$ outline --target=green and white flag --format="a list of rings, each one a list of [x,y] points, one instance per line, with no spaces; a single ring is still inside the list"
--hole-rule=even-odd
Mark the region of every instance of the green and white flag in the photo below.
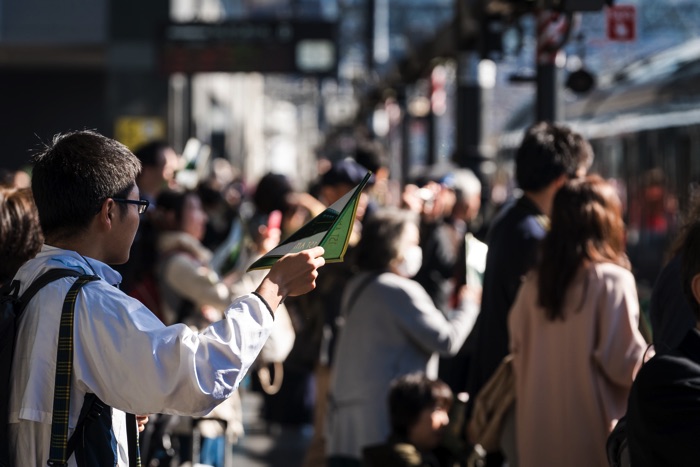
[[[286,254],[298,252],[321,245],[325,251],[323,256],[327,263],[343,261],[352,229],[361,192],[371,176],[371,172],[368,172],[360,183],[320,214],[309,221],[297,231],[251,265],[247,270],[268,269],[279,259]]]

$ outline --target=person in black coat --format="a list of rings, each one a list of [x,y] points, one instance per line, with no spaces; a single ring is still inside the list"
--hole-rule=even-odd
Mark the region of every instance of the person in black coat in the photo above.
[[[700,458],[700,365],[700,221],[696,221],[689,229],[682,248],[681,277],[685,296],[691,304],[696,320],[696,326],[689,330],[677,348],[667,353],[658,354],[642,367],[633,384],[629,398],[627,417],[628,443],[631,463],[634,467],[654,466],[672,466],[676,467],[697,465]]]
[[[670,252],[670,260],[661,271],[655,282],[650,299],[649,314],[653,337],[654,348],[657,353],[663,353],[676,348],[680,345],[689,330],[696,326],[696,319],[690,303],[683,292],[683,286],[681,278],[682,250],[685,239],[689,229],[700,217],[700,197],[694,197],[685,215],[683,225],[672,245]]]

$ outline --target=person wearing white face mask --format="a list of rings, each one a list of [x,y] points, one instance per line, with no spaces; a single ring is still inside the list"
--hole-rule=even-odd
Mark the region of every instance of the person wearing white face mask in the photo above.
[[[401,259],[395,267],[395,272],[404,277],[413,278],[420,268],[423,260],[422,249],[419,245],[410,245],[403,251]]]
[[[341,310],[343,322],[335,350],[335,358],[332,371],[327,426],[327,454],[330,467],[341,465],[360,465],[363,447],[384,441],[391,431],[385,400],[391,381],[398,376],[417,371],[425,372],[432,379],[436,379],[438,355],[453,355],[460,349],[470,329],[468,314],[463,310],[458,310],[448,318],[438,309],[421,285],[410,279],[421,266],[422,254],[419,244],[418,218],[414,213],[394,208],[381,208],[364,224],[362,237],[356,248],[356,261],[357,273],[350,281],[343,292]]]

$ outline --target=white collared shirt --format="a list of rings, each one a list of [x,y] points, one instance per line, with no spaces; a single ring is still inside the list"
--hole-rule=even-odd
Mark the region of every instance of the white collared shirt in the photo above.
[[[181,324],[166,327],[143,305],[114,286],[121,282],[121,275],[105,264],[80,255],[76,252],[44,245],[40,253],[21,268],[15,278],[21,281],[20,294],[40,275],[51,268],[70,268],[86,274],[95,274],[104,279],[86,284],[78,296],[75,309],[73,370],[69,419],[69,434],[73,431],[86,393],[91,392],[113,408],[113,429],[118,442],[119,466],[128,466],[124,412],[139,414],[165,413],[198,416],[205,415],[234,392],[259,353],[272,328],[273,318],[265,303],[253,293],[233,301],[225,313],[225,318],[198,333]],[[27,307],[19,326],[12,370],[10,406],[10,446],[16,465],[46,465],[49,452],[59,322],[64,298],[75,278],[61,278],[40,290]],[[76,466],[72,457],[68,466]]]

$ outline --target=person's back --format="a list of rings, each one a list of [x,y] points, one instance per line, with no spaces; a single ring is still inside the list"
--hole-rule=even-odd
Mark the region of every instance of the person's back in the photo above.
[[[566,180],[583,174],[592,161],[592,152],[586,142],[577,134],[565,127],[545,122],[534,124],[527,132],[516,154],[516,179],[524,195],[508,207],[504,207],[493,223],[487,237],[488,250],[484,278],[481,310],[468,344],[472,355],[467,391],[474,397],[498,366],[508,351],[507,317],[524,274],[534,265],[538,246],[548,229],[548,217],[555,194]]]
[[[700,436],[700,407],[697,402],[700,397],[700,332],[696,329],[691,329],[677,349],[654,357],[642,367],[633,384],[628,403],[627,418],[627,437],[631,465],[636,467],[668,465],[681,467],[697,465],[700,449],[697,441]]]
[[[521,283],[522,277],[535,262],[537,246],[546,233],[548,220],[527,198],[520,198],[516,203],[504,208],[492,225],[487,242],[489,246],[484,274],[481,310],[476,323],[474,333],[470,335],[468,344],[471,349],[478,349],[479,358],[472,358],[467,389],[472,394],[476,394],[508,352],[507,316]]]
[[[633,274],[616,264],[598,264],[580,270],[569,287],[564,307],[567,311],[564,320],[550,321],[537,302],[536,275],[528,276],[513,307],[509,321],[515,356],[513,364],[516,375],[516,434],[519,466],[556,465],[579,466],[604,465],[606,440],[614,423],[625,414],[627,395],[645,347],[644,341],[636,330],[639,313]]]
[[[661,465],[686,466],[696,465],[700,449],[697,442],[700,432],[700,333],[699,328],[700,314],[700,224],[696,219],[690,226],[685,236],[680,254],[682,258],[680,274],[684,295],[696,319],[696,325],[688,331],[678,347],[669,352],[658,354],[642,366],[632,386],[628,402],[627,419],[627,436],[631,465],[640,467]]]
[[[695,326],[695,320],[692,309],[683,293],[680,272],[682,259],[679,253],[662,269],[654,285],[650,299],[649,312],[652,329],[653,343],[657,353],[666,352],[677,348],[683,340],[689,330]]]
[[[551,228],[541,246],[542,253],[535,270],[528,274],[509,313],[508,327],[515,379],[515,416],[518,465],[522,467],[545,465],[589,466],[606,464],[606,441],[617,420],[624,415],[627,396],[636,372],[641,364],[646,344],[639,331],[639,305],[634,277],[625,254],[624,233],[620,201],[613,187],[596,175],[584,179],[568,181],[557,193],[552,209]]]

